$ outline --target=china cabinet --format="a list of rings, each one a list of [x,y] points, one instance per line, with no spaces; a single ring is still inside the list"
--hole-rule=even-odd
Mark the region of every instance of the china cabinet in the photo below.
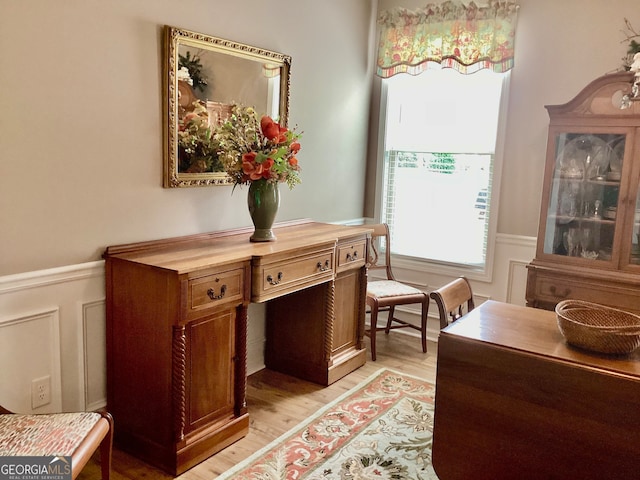
[[[558,302],[566,298],[586,300],[634,311],[640,311],[640,156],[640,102],[633,102],[626,108],[622,108],[622,97],[631,90],[632,75],[626,71],[601,77],[593,81],[567,104],[546,106],[550,117],[541,211],[535,259],[529,264],[526,297],[527,305],[552,310]]]

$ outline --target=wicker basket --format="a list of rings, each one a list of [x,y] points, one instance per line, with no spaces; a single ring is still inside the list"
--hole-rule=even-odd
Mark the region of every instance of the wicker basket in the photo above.
[[[558,303],[555,309],[559,329],[569,344],[588,350],[608,354],[627,354],[632,352],[640,346],[640,316],[632,313],[606,306],[578,300],[565,300]]]

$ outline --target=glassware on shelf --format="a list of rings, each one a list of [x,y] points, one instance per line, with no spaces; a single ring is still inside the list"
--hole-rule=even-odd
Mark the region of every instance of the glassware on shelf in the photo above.
[[[561,178],[574,179],[596,179],[601,176],[609,167],[612,149],[604,139],[594,135],[578,135],[567,141],[558,154],[558,159],[557,163]]]
[[[601,201],[597,200],[594,202],[594,206],[593,217],[598,217],[598,218],[602,216],[601,205],[602,205]]]
[[[609,252],[613,246],[616,226],[620,223],[616,221],[619,198],[620,180],[609,180],[609,174],[613,171],[613,177],[621,170],[626,139],[626,135],[618,133],[600,133],[586,134],[574,132],[557,133],[553,181],[548,195],[549,199],[543,253],[567,256],[589,260],[611,260]]]
[[[579,256],[580,240],[580,230],[577,228],[569,228],[568,231],[564,232],[564,246],[568,256]]]
[[[592,229],[588,227],[582,229],[580,233],[580,253],[581,257],[589,259],[594,259],[598,258],[598,252],[593,249],[592,242]]]
[[[609,171],[607,174],[606,179],[612,181],[621,181],[621,174],[622,164],[624,153],[625,143],[624,138],[615,144],[611,153],[609,163]]]

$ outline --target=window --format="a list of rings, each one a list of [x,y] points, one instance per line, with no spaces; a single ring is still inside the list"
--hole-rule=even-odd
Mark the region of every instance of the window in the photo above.
[[[391,225],[393,254],[484,272],[486,267],[490,234],[491,202],[501,101],[504,83],[509,74],[484,70],[465,76],[449,68],[428,71],[416,76],[402,74],[383,80],[383,96],[386,92],[386,113],[382,181],[381,220]]]

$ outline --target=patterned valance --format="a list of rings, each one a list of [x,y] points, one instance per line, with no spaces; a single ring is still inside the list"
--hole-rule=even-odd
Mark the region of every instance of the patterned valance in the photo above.
[[[473,73],[482,69],[491,69],[496,72],[505,72],[513,67],[516,17],[518,5],[511,1],[489,0],[488,6],[479,6],[472,2],[465,5],[459,2],[447,1],[441,4],[429,4],[423,8],[415,11],[399,8],[383,12],[378,19],[380,30],[377,64],[377,75],[383,78],[387,78],[399,73],[419,74],[434,64],[446,67],[454,68],[462,73]]]

